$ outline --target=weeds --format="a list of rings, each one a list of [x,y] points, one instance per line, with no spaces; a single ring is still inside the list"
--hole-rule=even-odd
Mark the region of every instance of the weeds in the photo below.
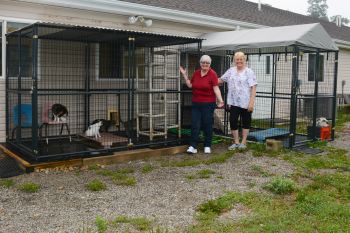
[[[97,226],[98,233],[105,233],[107,230],[108,223],[107,220],[106,220],[99,216],[97,216],[95,222],[96,228]]]
[[[10,179],[0,179],[0,187],[10,188],[10,187],[14,186],[14,181]]]
[[[114,184],[119,185],[128,186],[132,186],[136,185],[136,181],[135,177],[127,175],[134,172],[134,169],[130,168],[125,168],[116,171],[106,170],[108,169],[102,170],[97,170],[96,173],[100,175],[110,177],[112,180]]]
[[[154,167],[150,164],[145,164],[147,165],[143,166],[142,171],[143,174],[149,173],[153,171],[154,169]]]
[[[211,175],[215,174],[215,171],[208,169],[203,169],[198,171],[194,174],[191,174],[186,176],[186,178],[191,180],[194,179],[207,179],[211,177]]]
[[[18,189],[24,192],[29,193],[34,193],[39,191],[40,187],[40,185],[32,182],[27,182],[29,183],[24,183],[20,185],[19,185]]]
[[[143,217],[139,217],[133,218],[125,216],[119,216],[115,218],[115,219],[112,223],[115,225],[117,225],[121,223],[125,224],[129,224],[131,225],[139,231],[144,231],[151,230],[151,226],[152,222],[149,220]]]
[[[268,184],[263,188],[265,188],[270,191],[276,194],[282,195],[291,193],[292,192],[295,190],[295,185],[293,181],[289,179],[281,177],[276,177]]]
[[[106,185],[101,181],[96,179],[90,182],[86,185],[86,188],[91,191],[99,191],[106,190]]]

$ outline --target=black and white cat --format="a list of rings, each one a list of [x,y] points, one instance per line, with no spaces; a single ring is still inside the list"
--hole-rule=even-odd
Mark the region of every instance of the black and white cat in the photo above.
[[[52,115],[52,119],[53,121],[58,123],[61,122],[66,122],[67,119],[66,119],[68,115],[68,111],[66,107],[65,106],[61,104],[56,103],[52,105],[51,109]]]
[[[85,132],[85,136],[91,137],[95,137],[96,139],[101,136],[99,130],[100,132],[100,128],[102,125],[102,121],[99,121],[89,126],[87,130]]]
[[[99,119],[97,119],[93,121],[92,124],[92,125],[99,122],[103,122],[102,123],[99,129],[99,132],[108,132],[108,129],[112,126],[114,122],[111,120]]]

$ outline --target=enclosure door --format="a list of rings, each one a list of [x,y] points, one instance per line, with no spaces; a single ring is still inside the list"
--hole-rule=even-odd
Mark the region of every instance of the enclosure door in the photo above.
[[[258,84],[257,87],[257,96],[254,110],[253,115],[253,119],[271,119],[272,97],[271,99],[272,94],[273,82],[272,84],[273,78],[273,74],[272,76],[273,70],[273,54],[265,54],[263,55],[249,55],[248,62],[248,66],[253,70],[256,75]]]

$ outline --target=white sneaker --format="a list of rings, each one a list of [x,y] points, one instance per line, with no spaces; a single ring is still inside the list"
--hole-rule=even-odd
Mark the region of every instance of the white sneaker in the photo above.
[[[195,147],[190,146],[187,150],[187,153],[192,154],[196,154],[197,153],[197,149],[193,148]]]
[[[211,153],[211,148],[209,147],[204,147],[204,153],[209,154]]]
[[[227,148],[229,149],[227,150],[231,151],[236,150],[239,146],[239,144],[233,144]]]
[[[239,150],[243,150],[247,149],[247,146],[244,144],[239,144],[238,148]]]

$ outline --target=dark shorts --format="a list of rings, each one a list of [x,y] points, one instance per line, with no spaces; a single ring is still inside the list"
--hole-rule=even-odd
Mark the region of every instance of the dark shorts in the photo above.
[[[231,130],[237,130],[238,128],[238,123],[239,117],[241,120],[243,130],[244,129],[250,129],[252,117],[252,113],[250,112],[246,109],[235,106],[231,106],[230,111],[230,126]]]

